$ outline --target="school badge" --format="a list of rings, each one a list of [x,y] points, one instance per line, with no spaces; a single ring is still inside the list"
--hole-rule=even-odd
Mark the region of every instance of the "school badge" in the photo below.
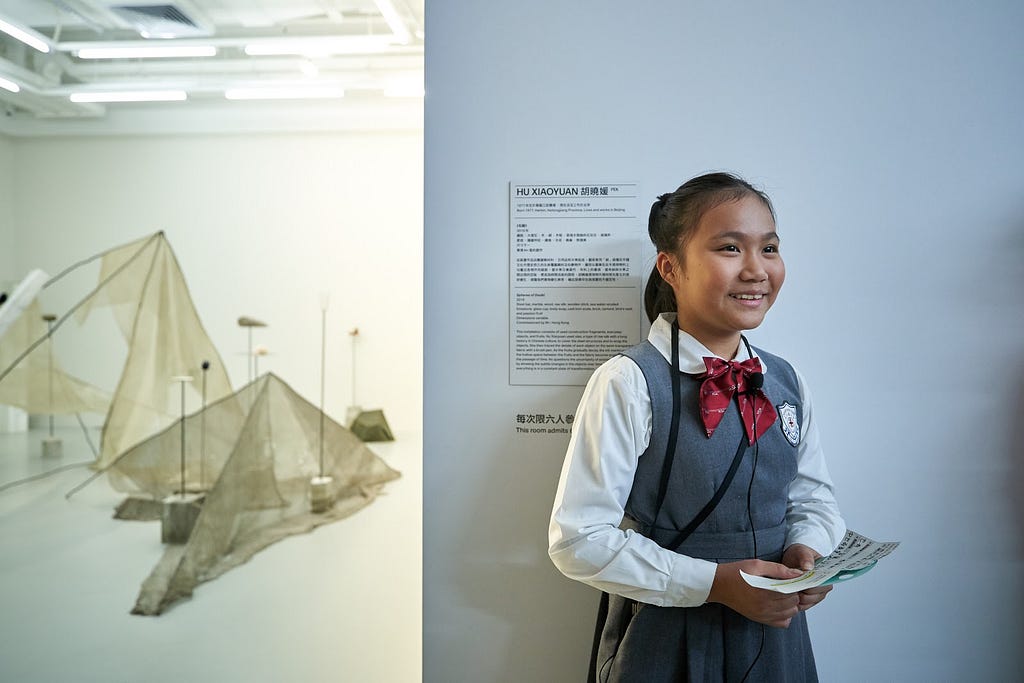
[[[781,428],[787,440],[792,446],[797,446],[800,438],[800,428],[797,421],[797,414],[796,407],[785,402],[776,407],[779,415]]]

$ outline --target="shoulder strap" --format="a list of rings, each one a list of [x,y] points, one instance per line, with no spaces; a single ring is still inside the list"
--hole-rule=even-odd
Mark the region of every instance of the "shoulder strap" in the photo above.
[[[663,461],[658,493],[655,506],[655,513],[651,523],[655,528],[665,499],[677,445],[681,396],[680,366],[678,345],[679,335],[679,329],[676,321],[673,321],[671,331],[671,373],[672,395],[672,407],[670,427],[666,451]]]
[[[677,322],[673,321],[671,332],[671,354],[672,364],[671,375],[673,403],[667,449],[664,459],[652,526],[656,526],[667,492],[678,439],[679,414],[681,407],[680,368],[678,344],[679,330]],[[669,550],[674,551],[700,526],[718,505],[734,478],[747,446],[745,434],[741,434],[740,441],[728,472],[711,499],[697,515],[680,531],[672,542],[664,547]]]
[[[669,550],[675,551],[700,525],[711,513],[719,503],[733,480],[746,449],[746,435],[742,434],[740,441],[730,467],[725,477],[711,499],[686,527],[680,531],[674,540],[664,547]]]

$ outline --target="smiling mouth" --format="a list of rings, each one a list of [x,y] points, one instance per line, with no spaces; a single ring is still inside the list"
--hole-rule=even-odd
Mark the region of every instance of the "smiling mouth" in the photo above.
[[[732,294],[731,297],[737,299],[747,301],[758,301],[764,298],[766,296],[763,294]]]

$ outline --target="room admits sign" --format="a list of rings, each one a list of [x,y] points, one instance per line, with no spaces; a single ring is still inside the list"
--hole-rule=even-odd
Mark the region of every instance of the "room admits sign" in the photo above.
[[[643,234],[638,212],[638,187],[636,183],[560,184],[510,184],[510,335],[509,382],[513,385],[583,385],[597,366],[619,351],[639,341],[641,293],[640,254]]]

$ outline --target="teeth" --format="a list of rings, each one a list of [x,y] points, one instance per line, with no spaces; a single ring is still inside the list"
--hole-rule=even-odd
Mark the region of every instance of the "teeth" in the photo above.
[[[742,294],[734,295],[732,297],[744,300],[759,300],[763,298],[763,295],[759,294],[754,295]]]

